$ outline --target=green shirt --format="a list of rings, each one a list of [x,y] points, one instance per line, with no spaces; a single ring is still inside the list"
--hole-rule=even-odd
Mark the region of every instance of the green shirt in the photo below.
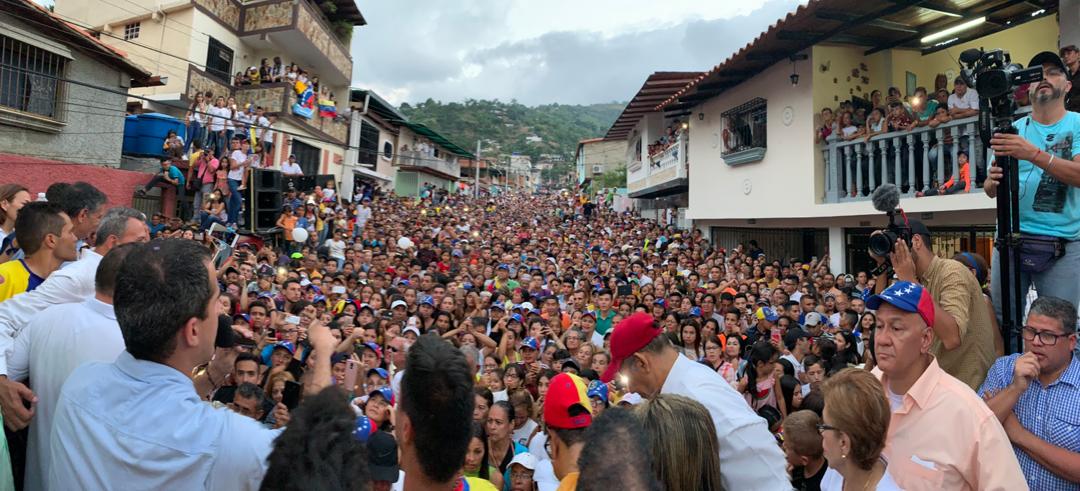
[[[612,328],[612,321],[616,314],[615,310],[610,310],[607,316],[601,316],[601,312],[597,312],[595,331],[599,333],[601,336],[606,335],[608,331]]]

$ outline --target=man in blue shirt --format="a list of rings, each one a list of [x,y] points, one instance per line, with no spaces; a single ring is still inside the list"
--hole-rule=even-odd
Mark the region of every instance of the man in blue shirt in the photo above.
[[[161,161],[161,173],[155,175],[138,193],[141,196],[156,186],[167,186],[175,188],[179,192],[185,186],[185,176],[171,161],[166,159]]]
[[[217,337],[220,292],[208,250],[195,242],[181,239],[162,239],[135,246],[119,268],[114,295],[114,310],[126,348],[113,363],[88,363],[77,368],[64,383],[55,411],[49,458],[41,464],[47,471],[48,489],[174,489],[250,490],[259,489],[273,441],[280,431],[267,429],[252,419],[229,410],[215,408],[199,398],[190,376],[195,368],[211,360]],[[315,364],[305,386],[310,394],[320,390],[331,381],[330,355],[336,345],[327,328],[315,322],[309,329],[309,340],[314,347]]]
[[[1013,123],[1019,134],[995,134],[990,142],[995,155],[1015,157],[1018,162],[1020,223],[1021,233],[1041,237],[1046,240],[1063,242],[1064,254],[1056,259],[1044,270],[1037,272],[1020,271],[1020,292],[1026,292],[1033,281],[1039,292],[1049,292],[1074,304],[1080,303],[1080,251],[1080,114],[1065,110],[1065,96],[1071,88],[1065,65],[1057,54],[1047,51],[1034,56],[1028,66],[1042,66],[1044,80],[1030,85],[1029,95],[1032,105],[1032,114]],[[1001,314],[1001,285],[998,253],[995,249],[992,260],[992,295],[997,316]],[[991,164],[984,186],[987,195],[994,198],[1003,173],[996,163]],[[1016,306],[1013,311],[1024,311],[1023,306]]]
[[[992,366],[979,392],[1001,422],[1012,444],[1024,475],[1031,489],[1046,490],[1080,490],[1080,375],[1080,362],[1073,353],[1077,340],[1077,310],[1075,305],[1056,297],[1040,296],[1032,304],[1022,335],[1025,341],[1025,353],[1001,357]]]

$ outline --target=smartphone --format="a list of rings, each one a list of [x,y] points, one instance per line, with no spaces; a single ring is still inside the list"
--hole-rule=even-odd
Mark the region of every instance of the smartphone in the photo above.
[[[771,340],[775,342],[779,342],[781,341],[781,337],[780,330],[778,327],[773,327],[771,330]]]
[[[298,325],[300,324],[300,320],[299,316],[294,315],[290,315],[285,317],[285,323],[289,324]]]
[[[348,359],[346,362],[346,370],[343,384],[346,391],[350,392],[355,388],[357,375],[359,367],[359,362],[353,359]]]
[[[291,411],[297,407],[300,401],[301,391],[303,384],[292,381],[286,381],[283,393],[282,403]]]

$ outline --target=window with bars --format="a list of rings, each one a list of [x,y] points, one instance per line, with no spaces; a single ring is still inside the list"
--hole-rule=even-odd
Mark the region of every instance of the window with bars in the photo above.
[[[722,113],[724,156],[735,153],[753,149],[765,149],[767,141],[766,134],[767,124],[766,111],[767,107],[766,100],[762,98],[756,98],[739,106]]]
[[[136,39],[139,37],[141,26],[141,22],[134,22],[136,23],[126,24],[124,27],[123,39],[126,41]]]
[[[0,36],[0,106],[43,116],[57,120],[61,119],[60,104],[64,91],[64,84],[56,78],[64,78],[67,60],[56,54],[6,36]]]

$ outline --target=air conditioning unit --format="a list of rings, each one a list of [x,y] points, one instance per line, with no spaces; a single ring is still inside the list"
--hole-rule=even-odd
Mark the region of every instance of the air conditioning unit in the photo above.
[[[603,173],[603,169],[601,165],[595,165],[591,168],[593,169],[593,174],[601,174]]]

